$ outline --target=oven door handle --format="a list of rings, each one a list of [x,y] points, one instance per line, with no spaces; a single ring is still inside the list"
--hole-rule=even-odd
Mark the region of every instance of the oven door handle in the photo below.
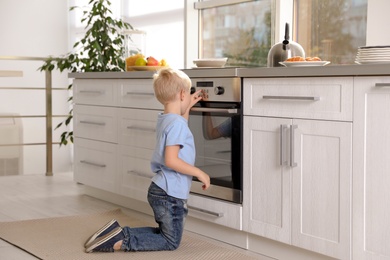
[[[196,107],[192,107],[190,111],[197,112],[206,112],[221,113],[236,114],[238,113],[238,109],[234,109],[218,108],[214,108]]]

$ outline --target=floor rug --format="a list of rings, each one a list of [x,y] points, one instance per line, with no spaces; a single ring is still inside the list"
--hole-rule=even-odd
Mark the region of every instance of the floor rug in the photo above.
[[[125,259],[140,260],[147,259],[194,260],[222,259],[226,260],[231,259],[260,259],[249,252],[211,240],[190,232],[184,232],[183,240],[179,249],[172,251],[150,252],[125,252],[103,253],[84,253],[84,243],[89,236],[106,223],[112,219],[117,219],[122,226],[128,226],[135,227],[155,225],[129,216],[118,209],[95,214],[30,220],[7,222],[0,222],[0,238],[41,259],[55,260],[112,259],[118,260]]]

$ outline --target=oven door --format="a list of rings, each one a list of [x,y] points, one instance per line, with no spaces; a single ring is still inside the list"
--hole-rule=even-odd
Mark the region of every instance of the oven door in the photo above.
[[[242,165],[241,130],[242,126],[241,119],[241,111],[239,103],[200,102],[190,110],[189,126],[194,136],[196,151],[196,159],[195,166],[201,169],[210,176],[211,184],[210,188],[206,190],[202,190],[198,180],[194,178],[193,184],[190,192],[202,195],[238,203],[242,203]]]

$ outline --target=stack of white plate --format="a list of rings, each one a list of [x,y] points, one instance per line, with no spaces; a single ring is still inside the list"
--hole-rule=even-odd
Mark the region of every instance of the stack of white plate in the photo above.
[[[356,55],[355,63],[360,64],[375,64],[386,63],[390,63],[390,46],[364,46],[358,48],[357,57]]]

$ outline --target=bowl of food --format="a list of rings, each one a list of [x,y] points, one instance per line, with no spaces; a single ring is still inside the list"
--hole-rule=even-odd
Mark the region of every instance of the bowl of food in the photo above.
[[[229,58],[206,58],[202,59],[197,59],[192,62],[198,67],[224,67],[228,59]]]

